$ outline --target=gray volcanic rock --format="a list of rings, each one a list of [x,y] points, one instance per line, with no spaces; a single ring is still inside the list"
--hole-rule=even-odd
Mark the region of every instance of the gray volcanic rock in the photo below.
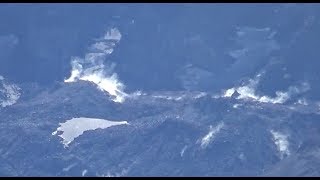
[[[315,111],[296,112],[287,105],[274,105],[227,98],[213,98],[209,95],[198,98],[187,98],[179,101],[164,99],[152,101],[156,97],[149,95],[142,96],[126,101],[120,105],[109,100],[107,95],[97,89],[89,83],[79,82],[80,83],[65,84],[53,90],[46,90],[26,102],[21,102],[0,111],[1,122],[1,157],[3,161],[0,167],[2,176],[80,176],[84,171],[86,176],[232,176],[262,176],[268,173],[275,175],[303,175],[304,171],[299,174],[290,174],[291,170],[279,170],[292,161],[299,163],[312,163],[304,167],[306,171],[317,166],[310,157],[303,160],[296,159],[307,156],[301,150],[301,144],[310,141],[308,136],[302,136],[309,133],[308,127],[318,125],[319,112]],[[58,127],[58,123],[62,123],[71,118],[84,116],[93,118],[110,119],[115,121],[126,120],[129,124],[125,126],[117,126],[85,132],[70,143],[68,147],[63,146],[61,138],[52,134]],[[285,134],[288,142],[285,146],[289,153],[283,156],[273,136],[272,131]],[[316,148],[309,146],[310,156],[316,152]],[[232,107],[234,103],[244,104],[236,108]]]

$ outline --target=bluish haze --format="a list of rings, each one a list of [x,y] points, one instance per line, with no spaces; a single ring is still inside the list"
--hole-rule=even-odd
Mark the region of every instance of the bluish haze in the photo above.
[[[320,134],[319,128],[320,100],[320,60],[320,35],[320,5],[311,3],[305,4],[165,4],[108,4],[0,4],[0,89],[0,176],[320,176],[318,157]]]

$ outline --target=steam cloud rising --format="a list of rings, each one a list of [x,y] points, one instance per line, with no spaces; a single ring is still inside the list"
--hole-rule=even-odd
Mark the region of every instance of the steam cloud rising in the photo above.
[[[261,102],[268,103],[273,103],[273,104],[277,103],[281,104],[284,103],[291,98],[291,96],[299,94],[307,91],[310,89],[310,85],[307,83],[303,83],[299,86],[290,86],[286,92],[281,91],[277,91],[276,93],[276,97],[273,98],[268,96],[260,96],[256,94],[256,88],[260,80],[261,74],[258,74],[254,79],[250,79],[249,83],[247,85],[238,87],[234,87],[226,90],[224,93],[223,97],[231,97],[234,92],[237,91],[240,95],[236,98],[241,99],[250,99]]]
[[[115,65],[114,63],[110,63],[107,65],[104,64],[104,61],[107,56],[112,53],[114,49],[119,42],[121,38],[121,34],[118,29],[112,28],[101,38],[97,39],[96,42],[89,47],[89,51],[84,58],[77,57],[73,57],[71,63],[72,67],[71,76],[64,82],[75,82],[80,80],[92,82],[97,85],[100,90],[108,92],[109,94],[113,96],[112,101],[122,103],[127,95],[124,91],[124,86],[118,79],[117,74],[113,72]]]

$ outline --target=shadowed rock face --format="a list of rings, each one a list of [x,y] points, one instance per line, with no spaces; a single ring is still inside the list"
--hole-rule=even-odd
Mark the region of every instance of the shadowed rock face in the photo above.
[[[241,95],[236,89],[233,94],[232,93],[231,98],[237,98]]]

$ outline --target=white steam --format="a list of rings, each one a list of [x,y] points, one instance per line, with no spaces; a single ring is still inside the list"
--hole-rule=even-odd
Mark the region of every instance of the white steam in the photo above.
[[[118,29],[112,28],[101,38],[97,39],[96,42],[89,47],[89,51],[84,58],[73,57],[71,63],[72,67],[71,76],[64,82],[75,82],[81,80],[85,81],[89,81],[97,85],[100,90],[107,92],[114,97],[111,99],[115,102],[123,102],[127,95],[124,91],[124,86],[118,79],[117,74],[112,71],[116,65],[112,63],[108,65],[108,66],[104,64],[104,61],[107,56],[112,53],[115,47],[119,42],[121,38],[121,34]]]
[[[237,91],[240,95],[236,98],[239,99],[252,99],[252,100],[261,102],[266,103],[274,103],[272,104],[278,103],[282,104],[289,100],[291,96],[299,94],[305,92],[310,89],[310,87],[308,83],[303,83],[299,86],[290,86],[286,92],[280,91],[275,92],[276,96],[277,97],[261,96],[257,94],[256,93],[256,89],[258,84],[260,80],[261,74],[258,74],[254,79],[250,79],[247,85],[242,86],[238,87],[234,87],[226,90],[222,96],[225,97],[231,97],[234,92]]]

